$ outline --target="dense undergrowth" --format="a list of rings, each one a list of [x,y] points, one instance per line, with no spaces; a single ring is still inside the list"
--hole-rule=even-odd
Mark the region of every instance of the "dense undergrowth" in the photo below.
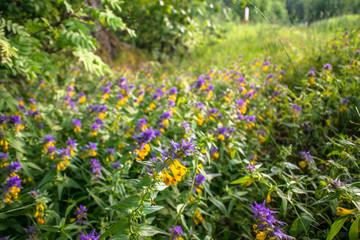
[[[245,56],[231,56],[224,66],[218,57],[204,66],[204,61],[198,63],[201,67],[191,71],[191,66],[154,74],[151,69],[132,70],[125,68],[114,75],[109,74],[100,78],[90,74],[83,69],[73,67],[61,72],[60,81],[41,77],[15,83],[6,78],[2,81],[0,91],[0,146],[1,170],[0,237],[20,239],[108,239],[292,239],[358,238],[360,213],[359,188],[359,93],[360,29],[353,28],[348,31],[340,31],[335,37],[315,46],[297,37],[293,44],[297,47],[289,53],[302,52],[296,59],[296,72],[283,54],[267,58],[259,52],[259,59],[251,60]],[[270,42],[273,35],[268,35],[263,39]]]

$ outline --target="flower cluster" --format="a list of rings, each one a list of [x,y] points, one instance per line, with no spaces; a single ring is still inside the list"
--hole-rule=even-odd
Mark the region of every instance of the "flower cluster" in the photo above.
[[[254,201],[254,205],[250,205],[255,215],[251,216],[256,220],[256,224],[253,227],[256,234],[256,239],[266,239],[268,235],[270,239],[296,239],[283,233],[281,227],[286,223],[276,220],[276,219],[274,215],[277,211],[272,211],[268,208],[265,205],[265,200],[261,205]]]

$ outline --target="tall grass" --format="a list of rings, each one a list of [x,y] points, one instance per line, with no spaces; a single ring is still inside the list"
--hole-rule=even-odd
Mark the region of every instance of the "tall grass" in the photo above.
[[[213,64],[220,68],[225,68],[230,66],[237,57],[242,56],[245,62],[253,61],[256,58],[266,58],[289,61],[279,41],[272,31],[275,30],[279,36],[289,54],[292,61],[297,62],[304,58],[308,54],[312,54],[308,51],[304,51],[305,46],[314,53],[319,46],[319,42],[327,41],[333,38],[338,31],[356,28],[356,24],[359,25],[360,15],[347,15],[343,16],[321,21],[308,25],[283,26],[277,25],[271,25],[267,23],[248,25],[232,22],[222,22],[222,26],[220,26],[221,37],[198,36],[197,45],[191,51],[189,56],[183,58],[175,61],[176,68],[190,69],[192,71],[200,71],[204,64]]]

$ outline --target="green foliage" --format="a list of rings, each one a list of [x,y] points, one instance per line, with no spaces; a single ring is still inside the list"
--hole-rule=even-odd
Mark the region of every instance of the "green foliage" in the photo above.
[[[306,21],[310,23],[320,20],[327,19],[332,17],[339,16],[347,14],[355,14],[359,13],[360,7],[360,0],[307,0],[303,1],[289,0],[286,3],[289,14],[291,22],[302,22]]]
[[[270,230],[257,227],[250,204],[267,200],[266,206],[277,212],[276,218],[288,224],[280,230],[298,239],[357,238],[359,215],[359,179],[358,175],[360,143],[357,135],[360,103],[357,94],[358,87],[359,33],[353,29],[315,47],[311,43],[298,38],[290,39],[285,47],[296,46],[290,53],[302,51],[295,63],[299,73],[294,72],[286,60],[275,53],[272,59],[261,58],[248,62],[245,57],[236,57],[225,69],[215,61],[205,62],[200,74],[182,71],[154,73],[149,69],[140,69],[137,73],[125,68],[115,76],[106,73],[101,79],[88,73],[106,68],[96,56],[78,48],[73,51],[83,63],[84,68],[71,68],[63,75],[61,84],[47,80],[36,79],[10,85],[7,78],[0,90],[1,117],[21,116],[19,123],[13,123],[9,120],[1,123],[0,150],[10,155],[2,163],[0,213],[0,236],[20,237],[25,235],[24,227],[35,226],[36,237],[50,239],[77,239],[79,235],[90,233],[94,228],[101,239],[167,239],[177,233],[168,229],[180,225],[185,239],[249,239],[263,231],[273,236]],[[6,195],[7,166],[18,160],[22,168],[11,173],[22,180],[19,194]],[[177,144],[184,139],[193,139],[196,152],[186,153]],[[139,136],[151,128],[158,131],[149,142],[142,144]],[[98,145],[95,154],[89,148],[94,142]],[[86,215],[78,214],[82,206],[86,206]],[[176,172],[182,177],[171,183]],[[68,139],[76,140],[76,146],[69,145]],[[307,29],[297,28],[302,32],[304,37]],[[75,120],[82,122],[78,129]],[[174,168],[175,161],[182,165]],[[264,39],[273,36],[264,34]],[[333,66],[324,68],[329,62]],[[52,135],[54,141],[46,137]]]
[[[130,35],[134,37],[134,32],[126,27],[119,14],[121,12],[120,1],[93,1],[92,4],[81,1],[25,1],[19,0],[6,3],[0,3],[0,9],[2,9],[0,23],[0,32],[1,60],[0,69],[3,77],[8,76],[10,72],[12,77],[25,76],[28,78],[33,79],[41,74],[43,77],[55,80],[59,74],[65,74],[58,68],[61,61],[69,67],[71,63],[74,66],[77,60],[84,63],[87,70],[99,75],[103,74],[107,67],[98,57],[94,56],[93,52],[97,49],[97,40],[92,36],[96,31],[100,31],[97,25],[108,28],[114,31],[120,30],[125,31]]]

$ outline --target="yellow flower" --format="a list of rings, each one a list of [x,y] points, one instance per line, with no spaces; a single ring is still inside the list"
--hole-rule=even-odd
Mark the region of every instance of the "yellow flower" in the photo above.
[[[339,216],[347,214],[349,214],[353,213],[357,211],[357,209],[353,209],[351,210],[340,207],[337,207],[337,210],[336,215]]]
[[[255,240],[265,240],[268,234],[268,232],[264,232],[266,231],[257,233]]]
[[[271,193],[270,190],[267,195],[266,202],[266,203],[270,203],[271,201],[271,195],[270,197]]]
[[[252,183],[253,179],[248,180],[245,184],[245,186],[250,186]]]
[[[124,98],[118,101],[118,102],[120,105],[124,105],[126,103],[127,99],[127,97],[124,97]]]
[[[151,111],[157,106],[153,103],[151,103],[149,106],[149,107]]]
[[[81,130],[82,129],[78,126],[75,126],[74,131],[74,133],[80,132]]]
[[[219,133],[218,138],[221,142],[222,141],[226,139],[225,138],[224,135],[220,134]]]
[[[90,148],[89,152],[93,157],[97,155],[97,152],[95,150],[91,149]]]
[[[106,114],[104,113],[100,113],[98,117],[102,120],[106,117]]]
[[[176,181],[181,181],[182,177],[186,174],[187,170],[187,168],[180,164],[176,158],[169,166],[171,170]]]
[[[3,138],[0,142],[0,146],[3,146],[3,151],[7,151],[8,149],[8,147],[9,143],[4,139]]]
[[[86,99],[86,97],[85,96],[81,96],[79,100],[80,105],[81,104],[85,103]]]
[[[307,166],[307,162],[305,161],[300,161],[299,164],[300,168],[303,169]]]
[[[164,170],[161,170],[162,174],[162,180],[167,186],[172,185],[176,185],[177,183],[177,182],[174,177],[173,177],[168,173],[166,169],[162,169]]]

